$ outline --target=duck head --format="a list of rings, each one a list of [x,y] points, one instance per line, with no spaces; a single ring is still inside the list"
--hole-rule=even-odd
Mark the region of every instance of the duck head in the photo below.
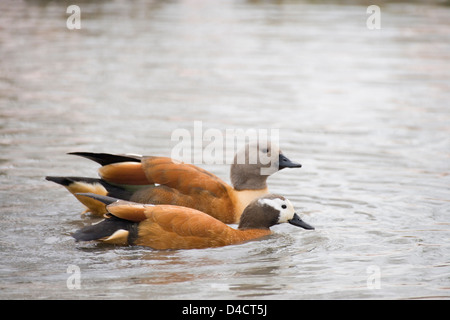
[[[269,194],[253,200],[246,208],[242,214],[240,220],[239,229],[269,229],[271,226],[282,223],[288,223],[309,230],[314,230],[314,227],[305,222],[295,213],[295,209],[290,201],[284,197],[279,195]]]
[[[271,142],[253,142],[248,144],[235,155],[233,163],[231,167],[230,175],[233,186],[236,190],[254,190],[267,188],[266,179],[272,174],[285,168],[300,168],[302,165],[289,159],[284,155],[276,144]]]

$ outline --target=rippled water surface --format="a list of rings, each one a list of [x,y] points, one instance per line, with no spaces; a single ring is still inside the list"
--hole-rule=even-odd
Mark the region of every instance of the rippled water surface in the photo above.
[[[0,1],[0,299],[245,299],[307,299],[450,298],[450,8],[440,3],[381,3],[381,30],[367,29],[367,2],[360,1],[75,1]],[[69,234],[94,220],[80,214],[84,209],[64,188],[43,180],[46,175],[96,176],[97,164],[65,154],[72,151],[92,151],[170,156],[175,142],[170,137],[177,127],[194,132],[194,121],[200,121],[204,129],[279,129],[280,145],[287,156],[302,163],[304,168],[279,172],[269,178],[271,191],[288,196],[305,219],[317,228],[311,232],[285,225],[275,226],[269,238],[228,247],[199,250],[156,251],[140,247],[119,247],[75,243]],[[67,30],[67,5],[78,4],[81,10],[81,30]],[[78,266],[81,277],[80,289],[69,289],[67,267]],[[198,164],[228,181],[228,165]]]

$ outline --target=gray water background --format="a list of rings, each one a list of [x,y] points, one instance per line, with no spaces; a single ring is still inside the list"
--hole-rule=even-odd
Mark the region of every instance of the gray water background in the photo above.
[[[8,1],[0,1],[0,299],[419,299],[450,298],[450,7],[439,1],[381,2],[381,29],[369,30],[366,25],[368,2],[362,1],[40,1]],[[170,138],[175,129],[193,130],[195,121],[201,121],[204,130],[279,129],[281,148],[287,156],[302,163],[304,168],[279,172],[268,179],[271,191],[288,196],[304,219],[317,228],[310,232],[287,225],[274,226],[274,235],[266,239],[228,247],[198,250],[157,251],[140,247],[120,247],[75,243],[69,234],[97,220],[80,215],[84,208],[62,187],[44,180],[45,175],[96,176],[97,164],[65,154],[74,150],[170,156],[175,143]],[[66,8],[73,3],[81,8],[81,30],[68,30]],[[229,182],[229,165],[199,164]],[[71,289],[69,266],[78,266],[80,273],[80,289]]]

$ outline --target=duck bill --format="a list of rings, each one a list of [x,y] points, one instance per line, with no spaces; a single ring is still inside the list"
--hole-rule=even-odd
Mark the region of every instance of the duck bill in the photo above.
[[[289,223],[295,226],[297,226],[308,230],[312,230],[316,229],[312,226],[303,221],[297,214],[294,214],[294,216],[292,219],[288,220]]]
[[[285,156],[281,153],[280,152],[279,159],[279,170],[286,168],[301,168],[302,166],[301,164],[296,162],[292,161]]]

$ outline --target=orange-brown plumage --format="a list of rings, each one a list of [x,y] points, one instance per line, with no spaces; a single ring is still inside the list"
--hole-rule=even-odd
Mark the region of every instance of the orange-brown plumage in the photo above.
[[[134,244],[139,245],[148,246],[157,249],[167,249],[176,248],[181,249],[214,247],[223,246],[256,238],[270,234],[270,229],[238,230],[234,229],[228,226],[211,216],[192,208],[170,205],[146,205],[132,204],[128,202],[119,202],[108,206],[108,211],[116,217],[135,222],[139,222],[138,237]]]
[[[216,219],[197,210],[183,207],[161,205],[152,208],[148,208],[146,213],[147,219],[139,224],[138,240],[134,243],[140,245],[149,246],[155,249],[170,249],[174,248],[179,249],[202,248],[223,246],[237,243],[264,235],[270,234],[270,230],[249,230],[245,231],[233,229]]]
[[[195,209],[185,207],[169,205],[148,205],[122,201],[113,202],[106,207],[111,217],[106,219],[101,223],[83,229],[74,234],[75,239],[83,241],[96,240],[118,244],[130,243],[136,245],[146,246],[156,249],[186,249],[216,247],[235,244],[272,234],[269,227],[278,223],[288,222],[306,228],[312,228],[299,219],[289,201],[281,196],[269,195],[252,202],[243,213],[244,218],[241,222],[238,229],[234,229],[213,217]],[[89,194],[83,194],[79,196],[87,196],[102,201],[105,197]],[[117,223],[118,228],[111,228],[111,224]],[[104,235],[104,229],[110,230],[108,234]],[[125,233],[127,239],[122,238]]]
[[[99,169],[99,173],[102,178],[107,181],[117,184],[140,185],[145,185],[150,184],[142,168],[142,164],[135,162],[123,162],[121,163],[115,163],[104,166]]]
[[[157,184],[152,186],[148,186],[136,191],[129,200],[141,203],[164,204],[170,204],[193,208],[211,215],[226,223],[233,223],[239,219],[235,217],[235,206],[236,200],[233,193],[233,188],[213,174],[191,164],[187,164],[173,161],[171,158],[159,157],[144,157],[141,162],[143,170],[148,180],[148,184]]]
[[[260,169],[268,166],[259,162],[254,164],[235,162],[231,167],[231,179],[234,186],[231,186],[215,175],[194,165],[184,163],[165,157],[118,156],[107,154],[85,153],[74,153],[96,161],[102,165],[99,171],[101,184],[109,191],[113,188],[122,188],[128,195],[124,197],[108,192],[107,195],[134,202],[142,203],[175,205],[193,208],[210,215],[225,223],[238,223],[241,215],[247,205],[254,199],[269,192],[266,182],[268,175],[262,175]],[[276,166],[277,170],[287,167],[301,167],[299,163],[294,163],[282,155],[277,148],[274,152],[279,156],[279,162]],[[89,204],[88,208],[94,215],[104,215],[104,209],[93,201],[83,203]],[[47,177],[47,179],[57,182],[61,177]],[[241,152],[248,158],[249,152],[248,147]],[[77,188],[77,192],[93,192],[87,187],[84,191]],[[68,190],[72,192],[70,185],[65,185]],[[270,153],[268,148],[265,152]]]

